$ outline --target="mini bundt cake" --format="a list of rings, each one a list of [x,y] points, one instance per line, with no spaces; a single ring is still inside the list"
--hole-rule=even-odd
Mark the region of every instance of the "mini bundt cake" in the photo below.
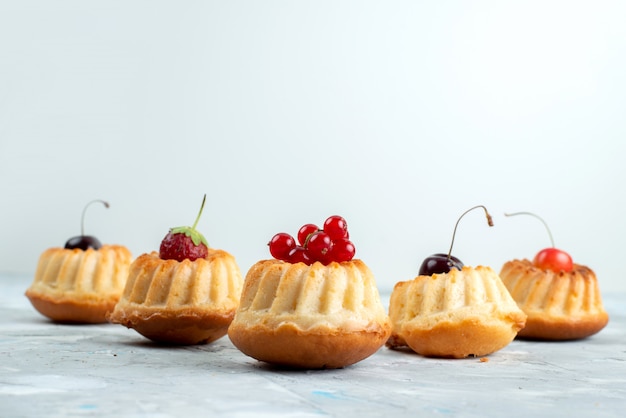
[[[453,268],[447,273],[435,274],[431,276],[421,275],[412,280],[397,283],[392,291],[388,313],[392,323],[392,334],[386,345],[392,348],[407,346],[417,353],[431,357],[456,358],[487,355],[503,348],[514,339],[518,331],[524,327],[526,316],[516,305],[496,273],[490,267],[478,266],[474,268],[465,266],[460,270]]]
[[[127,247],[116,245],[105,245],[100,248],[77,249],[51,248],[41,253],[32,285],[26,290],[26,295],[37,311],[54,321],[72,323],[105,323],[107,313],[112,311],[123,291],[127,278],[132,256]]]
[[[599,332],[608,322],[608,315],[603,306],[597,278],[593,271],[585,266],[574,264],[571,271],[555,271],[537,267],[529,259],[507,261],[503,266],[500,275],[503,281],[513,298],[528,317],[526,327],[517,334],[524,338],[548,340],[567,340],[584,338]]]
[[[383,346],[390,334],[390,325],[388,317],[382,305],[373,275],[367,266],[360,260],[332,262],[327,265],[317,262],[310,265],[273,260],[265,260],[254,264],[246,275],[240,305],[228,332],[230,338],[234,345],[245,354],[258,360],[277,365],[298,368],[341,368],[358,362],[370,356]]]
[[[238,306],[243,280],[234,256],[223,250],[208,248],[208,254],[205,258],[177,260],[160,258],[158,251],[141,255],[132,263],[128,280],[122,296],[109,318],[111,322],[121,324],[136,331],[147,338],[156,342],[175,344],[198,344],[209,343],[224,336]]]

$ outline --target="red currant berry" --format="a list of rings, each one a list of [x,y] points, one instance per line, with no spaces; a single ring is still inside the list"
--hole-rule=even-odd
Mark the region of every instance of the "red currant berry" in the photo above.
[[[347,238],[344,238],[339,240],[334,241],[329,256],[332,261],[341,262],[348,261],[352,260],[355,255],[356,251],[354,244]]]
[[[320,230],[317,226],[318,225],[310,224],[304,224],[300,229],[297,235],[298,241],[303,247],[306,243],[306,241],[309,236],[310,235]]]
[[[309,238],[306,247],[306,249],[310,259],[313,261],[319,261],[325,263],[329,256],[330,251],[332,246],[332,242],[331,238],[327,232],[319,231],[312,234]]]
[[[311,265],[312,261],[309,256],[306,249],[301,246],[297,246],[291,250],[288,256],[284,261],[294,264],[301,262],[307,265]]]
[[[272,238],[268,244],[271,255],[275,258],[281,260],[286,260],[289,256],[291,251],[296,247],[296,243],[294,239],[290,234],[284,233],[276,233]]]
[[[337,215],[333,215],[326,219],[324,223],[323,229],[331,238],[334,241],[341,239],[346,238],[348,233],[348,228],[346,220],[342,217]]]

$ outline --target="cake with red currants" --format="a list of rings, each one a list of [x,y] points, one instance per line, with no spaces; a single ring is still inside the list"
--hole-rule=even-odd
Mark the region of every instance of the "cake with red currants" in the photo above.
[[[106,314],[112,310],[119,299],[123,291],[132,257],[130,252],[126,247],[119,245],[104,245],[95,237],[84,234],[84,221],[85,211],[91,203],[100,202],[109,207],[109,203],[99,200],[87,203],[83,211],[81,230],[81,235],[70,238],[63,248],[58,247],[46,249],[40,256],[32,284],[26,291],[26,296],[38,312],[54,321],[70,323],[106,323]]]
[[[370,356],[383,346],[390,333],[389,319],[382,305],[373,274],[362,260],[354,259],[355,249],[349,238],[345,219],[339,216],[330,216],[321,230],[311,224],[303,225],[298,236],[299,245],[289,234],[276,234],[269,244],[274,259],[260,261],[251,267],[246,276],[240,305],[227,333],[234,345],[245,354],[258,360],[285,367],[314,369],[346,367]]]
[[[528,259],[517,259],[506,262],[500,271],[500,275],[505,285],[518,305],[528,316],[526,327],[519,333],[519,337],[544,340],[570,340],[584,338],[597,333],[605,327],[609,319],[603,305],[597,277],[589,267],[574,263],[571,256],[566,252],[554,247],[554,241],[545,221],[534,214],[527,212],[519,212],[537,217],[546,227],[553,245],[538,252],[532,262]]]
[[[131,265],[128,279],[122,296],[109,317],[110,322],[121,324],[136,331],[145,337],[155,342],[186,345],[210,343],[224,336],[238,306],[243,280],[235,258],[226,251],[209,247],[205,238],[195,229],[205,203],[204,199],[200,211],[193,226],[172,228],[161,242],[159,251],[140,255]]]
[[[524,327],[526,316],[519,308],[511,297],[498,275],[489,267],[482,266],[472,267],[466,266],[457,258],[451,255],[452,245],[448,254],[435,254],[426,258],[421,265],[418,276],[414,280],[400,282],[395,285],[390,298],[389,307],[389,316],[392,323],[392,333],[387,343],[390,348],[408,347],[417,353],[428,357],[459,358],[488,355],[505,347],[516,337],[518,331]],[[480,207],[484,209],[490,226],[493,225],[490,215],[483,206],[477,206],[465,212],[459,220],[470,210]]]

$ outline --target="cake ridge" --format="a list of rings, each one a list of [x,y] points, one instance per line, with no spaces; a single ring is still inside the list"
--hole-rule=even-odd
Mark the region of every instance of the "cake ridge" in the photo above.
[[[97,258],[91,253],[84,253],[79,262],[77,268],[77,274],[81,277],[91,276],[91,280],[81,280],[76,283],[76,289],[80,291],[89,292],[97,292],[100,279],[99,271],[95,269]],[[109,270],[105,262],[105,257],[102,257],[106,253],[101,253],[100,260],[101,270]]]
[[[142,277],[145,273],[145,269],[143,266],[139,266],[135,263],[133,263],[130,268],[129,275],[121,301],[136,303],[142,303],[146,298],[149,288],[143,281],[138,281],[138,277]],[[136,272],[136,270],[140,270],[140,272]]]
[[[187,263],[182,262],[178,264],[171,272],[171,278],[169,281],[169,288],[167,292],[165,292],[165,298],[164,305],[168,308],[170,307],[175,308],[176,306],[187,305],[189,298],[187,297],[189,290],[188,286],[190,282],[189,278],[193,275],[195,270],[200,270],[193,267]]]
[[[319,311],[320,309],[323,286],[324,281],[323,276],[319,270],[309,268],[303,279],[299,290],[295,294],[295,306],[294,313],[306,314],[307,311]]]
[[[163,306],[169,294],[172,283],[172,278],[174,271],[171,267],[167,269],[164,268],[155,270],[151,278],[152,285],[149,288],[145,301],[148,304],[155,306]],[[173,264],[172,262],[167,264]]]
[[[269,310],[271,313],[278,314],[284,312],[294,313],[296,309],[298,300],[296,295],[300,295],[302,292],[303,282],[296,277],[296,269],[288,268],[283,270],[283,274],[279,276],[278,286],[277,286],[274,299]]]
[[[271,308],[271,303],[277,291],[280,280],[276,280],[275,276],[279,273],[282,277],[283,273],[279,266],[272,265],[268,268],[273,271],[269,271],[258,281],[250,281],[246,280],[244,291],[243,291],[239,309],[246,310],[266,310]],[[256,265],[248,272],[248,276],[259,270],[263,270],[266,263],[263,263],[263,265],[259,264]],[[268,290],[264,293],[257,290],[262,287]]]
[[[58,290],[71,290],[73,282],[77,276],[79,266],[85,254],[89,249],[84,252],[73,251],[77,257],[66,257],[65,254],[58,253],[58,256],[61,260],[60,268],[58,271],[58,281],[56,282]]]
[[[342,308],[354,312],[363,305],[363,301],[365,297],[364,293],[365,289],[361,286],[347,286],[347,278],[345,269],[340,269],[341,275],[340,280],[346,284],[346,287],[343,289]],[[355,281],[363,282],[364,280],[360,270],[355,266],[350,265],[350,269]]]

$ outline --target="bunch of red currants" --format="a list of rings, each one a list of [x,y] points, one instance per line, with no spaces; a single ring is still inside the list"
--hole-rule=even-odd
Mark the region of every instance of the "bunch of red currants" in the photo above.
[[[333,262],[339,262],[350,261],[355,255],[355,248],[349,237],[347,222],[342,216],[334,215],[327,218],[320,230],[316,224],[305,224],[298,230],[297,240],[291,235],[287,233],[278,233],[274,235],[268,244],[271,255],[277,259],[291,263],[303,262],[308,265],[318,262],[327,265]]]

